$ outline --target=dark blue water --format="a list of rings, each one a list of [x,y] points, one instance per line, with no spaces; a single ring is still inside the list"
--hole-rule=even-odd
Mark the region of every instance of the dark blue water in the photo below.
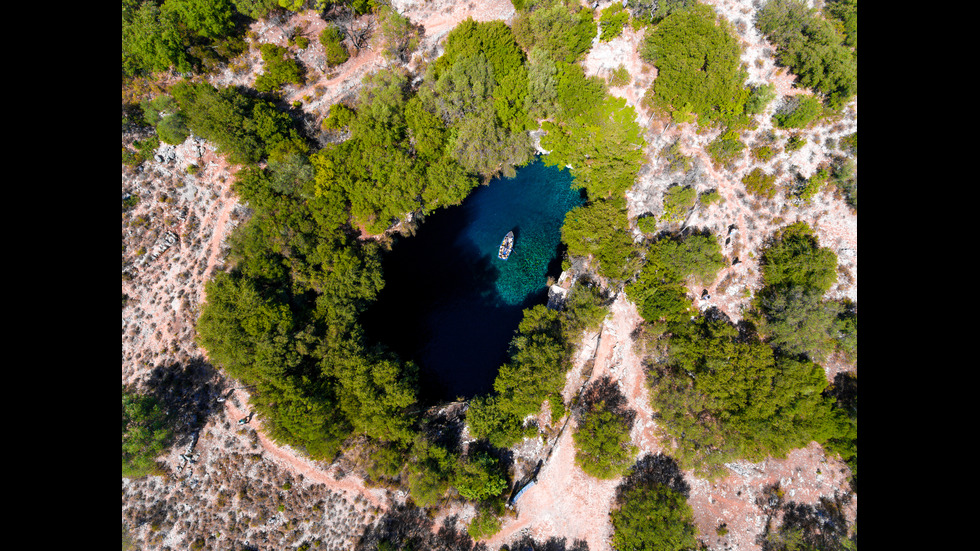
[[[414,360],[420,367],[420,398],[425,401],[448,400],[490,392],[499,367],[507,358],[507,348],[521,319],[524,308],[547,300],[547,277],[560,274],[560,229],[567,211],[583,203],[580,191],[571,189],[570,172],[545,166],[537,161],[519,170],[513,179],[500,178],[474,190],[461,206],[438,210],[422,223],[415,236],[398,239],[383,261],[385,288],[362,319],[368,338],[389,347],[406,359]],[[515,232],[515,248],[507,261],[497,258],[500,243],[507,231]]]

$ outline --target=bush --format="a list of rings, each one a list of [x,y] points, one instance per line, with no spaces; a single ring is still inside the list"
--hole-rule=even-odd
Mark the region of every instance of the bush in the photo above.
[[[706,150],[716,164],[731,168],[735,160],[740,157],[746,145],[739,138],[738,133],[733,130],[730,130],[721,134],[706,147]]]
[[[631,82],[631,77],[625,65],[621,64],[610,73],[609,82],[609,86],[619,87],[627,85]]]
[[[812,122],[820,117],[822,109],[819,99],[814,96],[806,95],[801,96],[797,96],[793,99],[789,100],[785,106],[773,115],[773,125],[779,128],[790,129],[799,129],[804,128]]]
[[[775,196],[777,190],[774,184],[776,176],[765,174],[762,169],[757,167],[747,174],[741,180],[748,192],[756,196],[771,199]]]
[[[599,26],[601,30],[600,41],[607,42],[621,35],[622,31],[629,19],[629,12],[625,10],[622,4],[615,1],[612,5],[602,10],[599,21]]]
[[[347,48],[342,44],[343,36],[339,29],[331,24],[324,28],[319,37],[319,41],[324,47],[326,62],[329,67],[333,67],[341,64],[345,62],[349,59],[349,54]]]
[[[296,60],[292,58],[290,53],[287,49],[270,43],[260,45],[260,50],[264,65],[264,72],[256,77],[255,88],[261,92],[271,92],[278,91],[284,85],[288,83],[302,85],[305,80],[303,68]]]
[[[675,186],[670,188],[665,192],[663,200],[663,213],[660,220],[670,223],[679,222],[686,217],[689,211],[695,204],[697,193],[692,187],[687,186],[683,187],[679,186]]]
[[[694,3],[672,13],[648,32],[640,50],[641,57],[657,67],[658,75],[653,85],[650,98],[654,107],[663,112],[672,113],[676,122],[680,116],[687,120],[696,114],[699,124],[706,127],[718,123],[731,125],[741,121],[749,91],[744,85],[747,74],[740,66],[740,46],[729,25],[709,6]]]

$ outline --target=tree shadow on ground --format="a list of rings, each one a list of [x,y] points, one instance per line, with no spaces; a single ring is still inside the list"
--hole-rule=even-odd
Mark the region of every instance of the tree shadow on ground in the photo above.
[[[367,528],[356,546],[354,551],[374,551],[380,549],[416,549],[430,551],[489,551],[485,544],[475,543],[465,530],[457,525],[458,520],[455,516],[447,518],[437,532],[433,530],[434,522],[426,510],[408,504],[404,504],[390,510],[377,522]]]
[[[552,537],[541,543],[534,540],[526,534],[521,540],[517,540],[507,547],[511,551],[589,551],[589,547],[587,542],[583,540],[575,540],[569,545],[564,537]]]
[[[850,529],[844,510],[853,497],[850,493],[836,493],[832,497],[824,496],[816,503],[812,505],[793,502],[783,503],[783,493],[777,484],[764,488],[763,495],[757,500],[757,504],[766,515],[766,528],[757,538],[756,543],[765,551],[785,551],[801,548],[835,551],[849,549],[855,541],[848,537]],[[773,526],[774,519],[782,517],[778,527]]]
[[[630,470],[617,489],[617,501],[621,501],[621,497],[625,491],[636,486],[662,484],[689,499],[690,494],[690,486],[684,479],[683,474],[674,459],[661,453],[654,455],[646,455],[639,459]]]
[[[593,382],[583,393],[581,403],[583,412],[592,411],[598,403],[603,403],[606,410],[623,419],[632,427],[637,412],[628,407],[628,402],[616,381],[606,375]]]
[[[224,380],[212,366],[201,358],[195,358],[183,363],[173,362],[161,363],[154,368],[145,382],[146,393],[157,399],[168,415],[174,435],[174,441],[177,447],[192,443],[197,433],[207,422],[210,417],[223,411],[217,399],[224,394],[226,385]]]

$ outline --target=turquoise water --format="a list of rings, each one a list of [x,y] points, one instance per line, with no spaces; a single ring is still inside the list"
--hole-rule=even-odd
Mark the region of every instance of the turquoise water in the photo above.
[[[519,170],[514,178],[500,178],[474,190],[462,205],[438,211],[425,220],[413,237],[399,239],[382,261],[386,286],[362,320],[370,338],[388,346],[405,358],[415,360],[420,367],[423,399],[438,400],[472,396],[489,392],[500,365],[507,359],[507,347],[520,321],[523,308],[546,301],[548,276],[560,274],[558,251],[565,212],[583,203],[579,190],[572,190],[569,171],[544,166],[539,160]],[[509,230],[515,232],[514,250],[507,261],[496,257],[502,239]]]

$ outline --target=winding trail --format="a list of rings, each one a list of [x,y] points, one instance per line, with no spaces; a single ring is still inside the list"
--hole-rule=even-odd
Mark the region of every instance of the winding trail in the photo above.
[[[323,484],[331,490],[345,493],[352,497],[358,494],[383,512],[387,511],[391,503],[385,489],[371,489],[366,486],[363,479],[351,473],[339,480],[330,475],[330,469],[324,469],[313,461],[302,456],[290,447],[279,445],[266,436],[264,430],[256,429],[258,439],[266,455],[280,466],[301,475],[306,479]],[[249,415],[235,406],[232,397],[225,401],[226,412],[230,420],[236,421]],[[234,390],[234,397],[247,404],[247,398],[241,390]],[[250,422],[257,422],[254,416]]]

